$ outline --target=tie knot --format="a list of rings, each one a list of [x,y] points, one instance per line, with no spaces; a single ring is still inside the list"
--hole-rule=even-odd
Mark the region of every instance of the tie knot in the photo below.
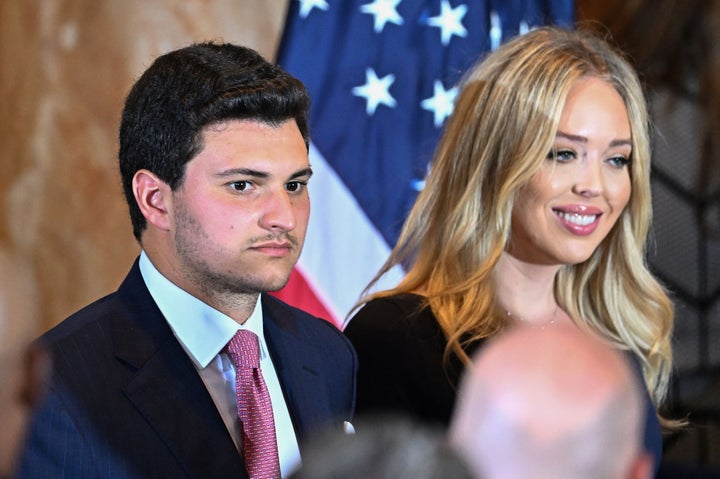
[[[259,368],[259,351],[258,338],[256,334],[247,330],[238,330],[225,348],[226,352],[236,369],[243,368]]]

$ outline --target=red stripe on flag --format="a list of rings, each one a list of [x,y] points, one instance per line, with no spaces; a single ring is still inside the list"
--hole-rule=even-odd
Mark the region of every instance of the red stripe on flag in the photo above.
[[[313,290],[304,277],[297,269],[293,269],[288,282],[285,287],[275,292],[269,293],[274,296],[291,305],[301,309],[313,315],[327,320],[337,326],[337,322],[333,316],[318,298]]]

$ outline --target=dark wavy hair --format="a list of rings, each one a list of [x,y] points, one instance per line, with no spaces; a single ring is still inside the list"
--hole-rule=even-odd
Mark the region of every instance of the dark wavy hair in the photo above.
[[[254,50],[236,45],[206,42],[193,44],[158,57],[133,86],[125,102],[119,134],[119,164],[124,192],[128,203],[134,235],[139,242],[147,224],[135,200],[132,189],[133,177],[138,170],[146,169],[154,173],[174,190],[181,186],[184,179],[185,166],[202,148],[202,133],[206,127],[229,119],[251,119],[274,125],[294,118],[307,146],[310,142],[307,118],[310,102],[309,96],[303,84],[279,67],[270,63]]]

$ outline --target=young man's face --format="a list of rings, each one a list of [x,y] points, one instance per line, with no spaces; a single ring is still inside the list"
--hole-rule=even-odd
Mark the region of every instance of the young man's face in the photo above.
[[[186,283],[178,285],[201,297],[217,294],[253,293],[277,290],[285,285],[302,249],[310,210],[307,183],[311,175],[306,145],[295,122],[291,120],[276,126],[249,120],[232,120],[208,128],[203,132],[203,150],[187,164],[184,182],[172,195],[171,225],[178,272]]]

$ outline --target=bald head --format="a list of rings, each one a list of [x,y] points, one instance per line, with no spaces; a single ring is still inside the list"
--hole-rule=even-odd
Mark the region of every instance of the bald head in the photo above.
[[[467,371],[462,383],[450,431],[451,441],[485,479],[535,479],[556,477],[593,478],[626,478],[640,455],[642,426],[644,417],[641,390],[624,355],[572,326],[560,326],[541,330],[523,326],[502,334],[482,348]]]

